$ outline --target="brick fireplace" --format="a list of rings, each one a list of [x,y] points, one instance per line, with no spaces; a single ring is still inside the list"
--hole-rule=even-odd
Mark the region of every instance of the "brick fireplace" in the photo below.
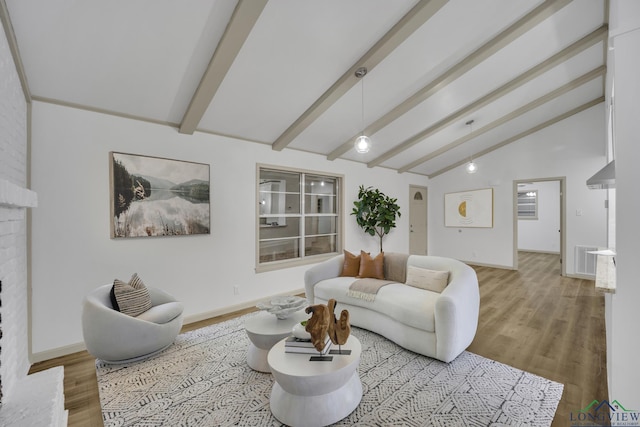
[[[29,357],[27,251],[27,209],[35,207],[37,203],[36,194],[28,189],[4,179],[0,178],[0,330],[0,426],[33,426],[37,425],[58,426],[66,425],[67,414],[64,409],[63,376],[63,368],[53,368],[34,375],[27,375],[30,366]],[[7,156],[0,157],[0,170],[7,170]],[[6,151],[6,147],[0,146],[0,151]]]

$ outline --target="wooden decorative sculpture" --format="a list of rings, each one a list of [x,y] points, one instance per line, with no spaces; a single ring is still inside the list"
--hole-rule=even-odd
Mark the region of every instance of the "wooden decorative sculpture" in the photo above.
[[[330,299],[327,305],[319,304],[307,307],[305,313],[313,313],[311,318],[307,322],[305,330],[310,333],[312,342],[315,348],[320,352],[323,350],[325,342],[325,336],[328,335],[332,343],[340,346],[345,344],[350,334],[349,313],[347,310],[342,310],[339,321],[334,314],[336,303],[336,299]]]
[[[349,314],[348,310],[342,310],[339,319],[336,318],[335,311],[336,302],[333,298],[328,301],[328,307],[331,313],[332,321],[330,324],[328,333],[333,344],[337,344],[339,347],[339,353],[342,353],[340,346],[346,343],[350,334]]]
[[[326,305],[320,304],[310,306],[305,309],[305,313],[312,313],[312,317],[307,322],[305,329],[311,336],[311,340],[315,348],[320,352],[324,349],[325,342],[325,338],[328,333],[330,324],[333,323],[333,316]]]

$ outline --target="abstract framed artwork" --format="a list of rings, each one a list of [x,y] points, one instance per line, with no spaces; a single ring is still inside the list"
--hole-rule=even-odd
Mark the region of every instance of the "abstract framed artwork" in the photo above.
[[[493,228],[493,188],[484,189],[465,191],[445,194],[445,227],[462,227]]]
[[[206,164],[141,155],[110,152],[111,238],[121,238],[210,234],[210,166]]]

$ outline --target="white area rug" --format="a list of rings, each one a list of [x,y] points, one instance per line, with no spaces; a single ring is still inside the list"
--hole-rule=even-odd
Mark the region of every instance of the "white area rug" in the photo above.
[[[358,370],[363,386],[362,401],[355,411],[336,425],[397,426],[504,426],[509,425],[550,426],[563,390],[563,385],[468,352],[448,364],[410,352],[380,336],[354,327],[352,332],[362,343],[362,356]],[[96,366],[104,426],[282,426],[270,413],[269,397],[273,383],[272,375],[252,371],[245,362],[248,340],[244,328],[244,321],[254,313],[226,322],[179,335],[175,344],[151,359],[126,365],[109,365],[97,360]]]

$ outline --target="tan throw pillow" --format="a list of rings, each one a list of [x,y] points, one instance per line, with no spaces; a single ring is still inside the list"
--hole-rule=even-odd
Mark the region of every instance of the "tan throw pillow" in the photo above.
[[[380,252],[375,258],[372,258],[371,255],[361,250],[361,254],[360,267],[359,272],[357,276],[359,278],[367,278],[384,279],[384,253]]]
[[[342,277],[354,277],[358,275],[360,267],[361,257],[360,255],[355,255],[345,250],[344,251],[344,260],[343,267],[342,271],[340,275]]]
[[[421,268],[413,266],[408,266],[406,284],[411,286],[435,292],[440,293],[445,289],[448,283],[449,271],[438,271]]]
[[[385,280],[391,280],[398,283],[405,283],[406,281],[407,261],[410,254],[402,253],[393,253],[386,252],[384,255],[384,272]]]
[[[112,303],[115,298],[116,304],[113,304],[115,309],[125,314],[132,316],[137,316],[148,310],[152,307],[150,295],[148,290],[138,275],[135,272],[128,284],[116,278],[112,288]]]

